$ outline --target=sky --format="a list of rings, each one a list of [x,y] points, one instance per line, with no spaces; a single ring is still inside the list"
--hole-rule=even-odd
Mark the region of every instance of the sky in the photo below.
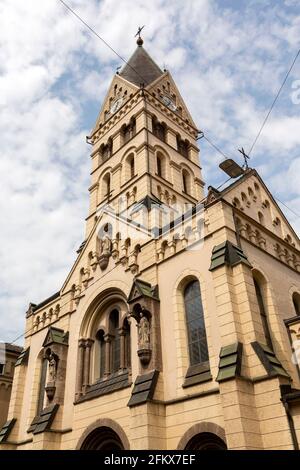
[[[24,331],[25,315],[29,302],[38,303],[59,290],[76,257],[76,250],[84,239],[85,219],[88,209],[88,189],[90,182],[90,148],[84,141],[95,123],[103,99],[115,72],[123,62],[56,0],[0,0],[0,201],[1,219],[0,244],[0,341],[12,341]],[[143,31],[144,47],[158,64],[170,71],[197,125],[226,155],[239,161],[238,148],[250,149],[265,116],[300,46],[300,0],[238,0],[151,0],[66,0],[68,4],[122,56],[127,60],[136,48],[134,36],[139,25],[146,25]],[[300,56],[251,155],[250,166],[256,168],[275,197],[300,215]],[[200,143],[203,173],[207,186],[221,184],[227,177],[217,168],[223,157],[202,139]],[[296,231],[300,231],[300,218],[287,209],[281,206]]]

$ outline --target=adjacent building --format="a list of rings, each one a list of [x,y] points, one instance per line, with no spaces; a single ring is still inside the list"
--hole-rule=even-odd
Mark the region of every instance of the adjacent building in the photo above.
[[[6,423],[7,419],[9,404],[11,393],[14,371],[15,364],[19,355],[21,354],[22,348],[18,346],[7,343],[2,343],[0,346],[0,429]]]

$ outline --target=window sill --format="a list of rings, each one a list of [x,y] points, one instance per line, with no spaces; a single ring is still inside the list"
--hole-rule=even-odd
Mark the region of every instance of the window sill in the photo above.
[[[209,362],[201,364],[194,365],[189,367],[186,374],[184,383],[183,383],[182,387],[185,388],[202,383],[207,382],[212,380],[212,376],[210,371]]]
[[[79,404],[79,403],[93,399],[131,386],[132,383],[129,377],[129,370],[124,371],[111,374],[108,378],[100,379],[93,384],[89,386],[89,387],[85,394],[78,398],[73,404]]]

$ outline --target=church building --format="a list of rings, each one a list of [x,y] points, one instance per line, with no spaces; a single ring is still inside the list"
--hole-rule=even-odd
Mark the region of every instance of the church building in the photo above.
[[[26,316],[25,345],[16,363],[8,419],[0,431],[0,449],[117,450],[298,449],[300,440],[300,246],[299,239],[256,170],[247,167],[222,190],[209,186],[205,194],[198,147],[200,133],[169,71],[161,69],[147,53],[139,36],[136,50],[125,66],[113,78],[93,130],[87,140],[91,145],[91,183],[89,189],[90,201],[84,240],[78,250],[76,260],[59,291],[39,304],[30,303]]]

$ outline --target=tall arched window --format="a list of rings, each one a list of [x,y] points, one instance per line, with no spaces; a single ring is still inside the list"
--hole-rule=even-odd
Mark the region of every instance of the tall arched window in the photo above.
[[[116,372],[119,370],[120,366],[120,347],[119,324],[119,314],[118,310],[115,309],[111,311],[109,319],[109,329],[111,337],[111,372]]]
[[[190,361],[190,365],[194,365],[208,362],[209,358],[207,341],[201,295],[199,282],[196,280],[192,280],[186,287],[184,291],[184,300],[186,319],[188,338],[188,342]]]
[[[258,215],[258,217],[260,224],[264,226],[265,224],[264,216],[259,210]]]
[[[98,342],[99,360],[98,362],[99,366],[99,378],[103,378],[105,374],[105,349],[104,332],[103,330],[99,330],[97,333],[96,338]]]
[[[134,157],[132,156],[129,163],[130,165],[130,176],[132,179],[135,175],[135,170]]]
[[[187,194],[191,193],[190,192],[190,176],[187,170],[183,169],[182,173],[182,177],[183,191]]]
[[[157,172],[158,176],[162,177],[162,164],[161,159],[159,155],[157,155]]]
[[[110,174],[108,173],[104,176],[103,181],[103,197],[108,197],[110,196],[111,186],[111,181]]]
[[[136,122],[135,118],[132,118],[129,124],[122,127],[123,142],[124,144],[126,143],[133,138],[136,133]]]
[[[187,158],[189,157],[189,142],[186,140],[181,139],[181,138],[178,134],[176,138],[177,140],[177,149],[180,154]]]
[[[131,366],[131,352],[130,333],[130,326],[126,318],[123,325],[124,339],[125,339],[124,344],[124,367],[126,368],[130,368]]]
[[[153,133],[156,137],[165,142],[166,140],[166,126],[162,123],[159,122],[156,117],[153,117],[152,121],[152,125]]]
[[[293,303],[295,310],[296,315],[299,315],[300,317],[300,294],[296,292],[293,295]]]
[[[273,346],[269,327],[267,315],[265,308],[263,296],[261,283],[255,277],[254,279],[254,283],[258,305],[264,333],[266,344],[269,348],[273,350]]]
[[[166,158],[162,153],[158,152],[156,156],[156,163],[157,171],[157,175],[166,179],[167,178],[166,163]]]

